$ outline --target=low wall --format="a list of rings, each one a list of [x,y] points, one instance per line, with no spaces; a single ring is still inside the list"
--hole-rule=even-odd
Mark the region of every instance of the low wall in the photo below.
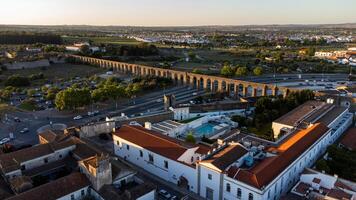
[[[174,118],[174,113],[172,112],[165,112],[163,113],[155,114],[153,115],[143,116],[132,118],[131,118],[124,120],[116,122],[116,125],[119,125],[128,124],[133,121],[135,121],[142,125],[146,122],[156,123],[167,120],[173,120]]]
[[[115,129],[115,122],[111,121],[112,122],[101,122],[87,125],[80,127],[79,136],[80,138],[85,137],[91,137],[96,136],[103,133],[112,133]]]

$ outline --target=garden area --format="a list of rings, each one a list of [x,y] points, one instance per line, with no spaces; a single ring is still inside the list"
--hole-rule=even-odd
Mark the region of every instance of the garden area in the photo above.
[[[281,96],[273,97],[274,96],[266,97],[262,97],[257,100],[255,107],[256,107],[253,118],[248,118],[240,116],[233,116],[232,120],[240,124],[238,125],[243,128],[242,130],[248,133],[252,133],[261,138],[273,141],[274,140],[273,135],[272,126],[272,122],[295,108],[309,100],[314,99],[314,95],[312,91],[308,90],[304,90],[297,92],[293,92],[285,98]]]

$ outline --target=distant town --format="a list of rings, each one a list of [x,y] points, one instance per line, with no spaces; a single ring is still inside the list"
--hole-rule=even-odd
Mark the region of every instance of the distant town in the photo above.
[[[355,125],[356,103],[356,24],[336,24],[332,25],[285,25],[165,27],[77,26],[46,26],[0,25],[0,199],[17,200],[43,199],[82,200],[187,200],[191,199],[226,200],[270,200],[327,199],[356,200],[356,129]]]

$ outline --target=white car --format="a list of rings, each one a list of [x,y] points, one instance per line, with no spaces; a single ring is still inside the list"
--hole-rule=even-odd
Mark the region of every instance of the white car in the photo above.
[[[199,94],[197,92],[193,92],[192,94],[193,96],[197,96]]]
[[[9,138],[2,138],[4,139],[0,140],[0,145],[8,143],[8,142],[12,140]]]
[[[83,118],[81,115],[79,115],[73,118],[75,120],[79,120]]]
[[[29,132],[29,129],[28,128],[24,128],[19,132],[22,134]]]
[[[166,190],[162,189],[160,190],[159,190],[158,194],[162,196],[166,199],[170,199],[171,198],[171,194],[169,194]]]

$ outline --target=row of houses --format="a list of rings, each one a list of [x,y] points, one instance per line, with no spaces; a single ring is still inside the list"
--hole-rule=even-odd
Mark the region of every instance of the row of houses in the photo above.
[[[87,199],[104,200],[114,199],[125,200],[135,199],[144,200],[150,200],[155,199],[156,193],[156,186],[149,182],[143,180],[136,176],[136,172],[128,166],[120,162],[76,137],[69,131],[58,133],[51,131],[46,131],[39,134],[39,144],[31,147],[13,152],[0,155],[0,168],[1,172],[0,185],[0,199],[19,200],[43,199],[50,200],[60,199],[65,200]]]
[[[276,142],[271,142],[266,146],[260,145],[256,146],[245,145],[245,141],[237,134],[236,138],[227,140],[219,139],[217,143],[210,145],[200,143],[192,144],[167,136],[153,130],[149,130],[140,126],[124,125],[113,134],[114,152],[117,156],[165,180],[195,193],[206,199],[215,200],[246,199],[250,200],[279,199],[287,193],[299,180],[305,168],[313,166],[316,160],[325,152],[327,147],[336,141],[351,124],[353,119],[353,114],[349,112],[349,108],[336,105],[331,102],[310,101],[304,104],[287,114],[277,121]],[[355,193],[350,192],[352,198],[355,198]]]

